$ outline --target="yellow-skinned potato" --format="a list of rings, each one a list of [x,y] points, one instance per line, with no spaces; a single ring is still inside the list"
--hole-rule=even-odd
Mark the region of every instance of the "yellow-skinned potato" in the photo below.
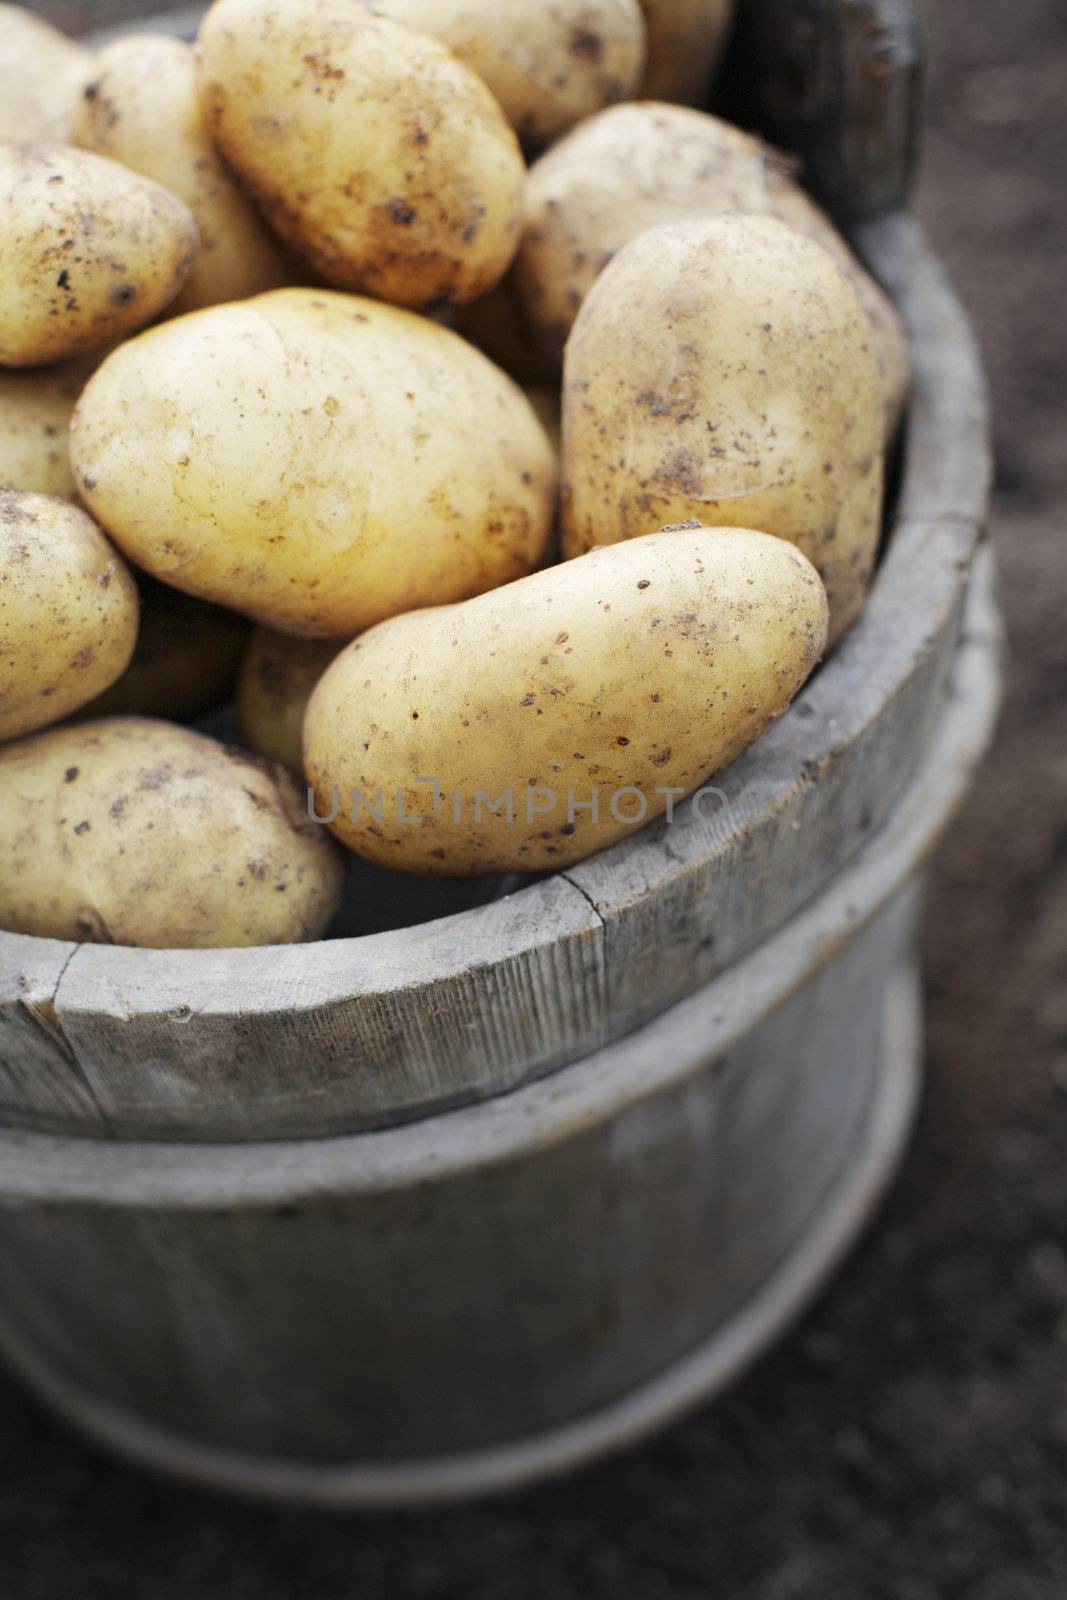
[[[551,445],[522,391],[458,336],[424,317],[367,299],[308,289],[290,289],[164,323],[113,352],[89,382],[72,421],[72,459],[81,492],[95,515],[136,563],[176,587],[231,607],[283,632],[342,640],[398,611],[460,599],[525,574],[541,559],[553,522],[557,468]]]
[[[789,162],[758,139],[709,114],[679,106],[643,102],[612,108],[584,123],[531,167],[526,192],[526,230],[513,275],[528,329],[547,354],[559,358],[578,309],[602,269],[623,246],[647,228],[662,223],[737,211],[778,216],[829,250],[852,281],[874,328],[885,406],[887,436],[895,429],[909,382],[907,345],[901,322],[890,300],[857,260],[830,221],[793,180]]]
[[[175,38],[142,34],[119,39],[106,46],[94,60],[91,78],[76,104],[73,121],[73,143],[116,161],[163,186],[190,207],[200,234],[200,251],[188,279],[169,309],[176,314],[257,294],[294,281],[296,266],[228,173],[203,126],[197,90],[193,47]]]
[[[36,15],[19,6],[4,4],[0,6],[0,142],[23,143],[70,140],[71,108],[91,72],[92,60],[90,53]]]
[[[329,667],[312,695],[305,722],[305,768],[317,807],[345,844],[380,864],[430,875],[561,868],[601,849],[646,819],[661,815],[730,761],[784,710],[820,657],[826,637],[826,599],[814,568],[791,544],[746,529],[711,530],[691,524],[604,549],[460,605],[398,617],[355,640]]]
[[[555,0],[531,5],[530,0],[368,0],[374,12],[438,39],[482,78],[498,100],[506,117],[526,147],[540,148],[603,107],[632,96],[640,82],[645,64],[646,38],[644,21],[638,0]]]
[[[173,300],[188,275],[197,251],[197,229],[187,206],[164,189],[115,162],[59,144],[21,147],[0,146],[0,201],[6,221],[0,236],[0,366],[36,366],[67,359],[98,348],[142,326]]]
[[[15,738],[64,718],[114,682],[123,672],[133,651],[138,629],[137,587],[121,559],[89,516],[63,499],[0,489],[0,741]]]
[[[137,582],[140,598],[140,624],[136,646],[126,671],[104,692],[83,709],[82,716],[147,715],[181,722],[201,715],[230,700],[235,687],[240,659],[250,628],[244,617],[187,595],[139,573]]]
[[[67,498],[76,491],[69,456],[69,421],[81,391],[98,362],[96,356],[34,370],[0,370],[0,486]]]
[[[216,0],[201,25],[198,50],[200,95],[208,131],[272,225],[331,284],[413,307],[469,301],[487,290],[505,271],[520,238],[524,168],[517,138],[484,82],[436,40],[374,15],[353,0],[292,0],[284,7],[264,7],[259,0]]]
[[[906,331],[902,319],[890,297],[863,267],[831,222],[800,187],[792,182],[778,186],[769,214],[788,224],[827,250],[850,281],[871,324],[884,416],[883,438],[887,444],[891,441],[901,420],[911,384],[911,364]]]
[[[643,98],[697,104],[705,98],[726,45],[734,16],[735,0],[641,0],[648,36],[647,66],[641,92]]]
[[[317,682],[342,647],[337,641],[301,639],[261,627],[255,629],[242,657],[237,690],[237,709],[241,740],[249,749],[281,764],[302,777],[302,728],[308,701]]]
[[[320,937],[339,904],[344,867],[324,828],[309,819],[305,794],[282,769],[170,723],[127,716],[77,724],[33,736],[0,750],[0,927],[41,937],[157,948],[227,947],[298,942]]]
[[[651,524],[695,517],[709,525],[741,525],[792,540],[810,558],[827,588],[831,642],[840,636],[862,607],[878,544],[883,480],[882,419],[871,329],[852,286],[827,252],[774,218],[737,214],[649,228],[621,252],[595,283],[575,323],[566,351],[563,402],[564,486],[561,514],[564,556],[643,534]]]

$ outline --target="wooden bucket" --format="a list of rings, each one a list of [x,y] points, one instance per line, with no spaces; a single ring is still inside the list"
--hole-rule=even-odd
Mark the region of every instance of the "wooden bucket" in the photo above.
[[[898,210],[858,228],[858,243],[907,319],[916,374],[901,481],[883,558],[864,617],[782,720],[718,780],[726,800],[711,816],[687,809],[574,868],[429,922],[304,947],[190,952],[131,950],[0,935],[0,1352],[70,1419],[141,1460],[217,1485],[343,1505],[401,1504],[502,1488],[621,1444],[721,1386],[776,1335],[834,1265],[887,1182],[905,1135],[920,1068],[913,930],[918,870],[961,797],[988,739],[996,700],[996,625],[987,555],[978,553],[988,490],[988,430],[983,376],[967,324],[913,220]],[[869,151],[869,128],[826,139],[798,129],[833,189],[824,149]],[[903,123],[889,68],[877,78],[889,132]],[[846,162],[856,194],[884,200],[886,165],[872,190],[857,159]],[[871,7],[826,3],[826,18]],[[777,7],[754,0],[750,28]]]
[[[0,1134],[0,1350],[59,1411],[100,1439],[147,1463],[217,1487],[338,1506],[399,1505],[504,1489],[627,1443],[722,1387],[778,1335],[837,1263],[890,1177],[907,1131],[919,1077],[919,1014],[913,950],[917,873],[966,789],[987,741],[997,698],[996,629],[983,558],[935,733],[890,819],[819,896],[725,973],[629,1037],[517,1092],[401,1127],[312,1141],[215,1145],[121,1143],[20,1132]]]

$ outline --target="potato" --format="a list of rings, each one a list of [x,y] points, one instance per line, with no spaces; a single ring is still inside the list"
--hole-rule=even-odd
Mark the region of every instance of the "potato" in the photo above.
[[[0,370],[0,486],[60,497],[70,497],[76,490],[69,457],[69,420],[84,384],[98,363],[94,356],[37,370]]]
[[[561,520],[564,555],[639,535],[658,523],[696,517],[710,525],[741,525],[792,540],[811,559],[827,589],[833,642],[861,610],[878,543],[883,479],[880,397],[870,328],[854,289],[827,252],[774,218],[735,214],[650,228],[622,250],[594,285],[575,323],[566,351],[563,400],[564,480]]]
[[[601,108],[634,95],[645,67],[646,33],[639,0],[554,0],[550,5],[530,4],[530,0],[368,0],[374,12],[438,39],[482,78],[498,100],[507,119],[527,147],[540,148]]]
[[[285,7],[263,7],[258,0],[216,0],[202,23],[199,40],[200,94],[208,131],[276,230],[330,283],[412,307],[474,299],[502,276],[518,244],[525,168],[516,137],[482,79],[438,42],[350,3],[333,0],[289,0]]]
[[[314,686],[342,647],[337,641],[299,639],[261,627],[255,629],[242,657],[237,692],[237,709],[241,740],[252,750],[284,765],[302,778],[302,729],[307,704]]]
[[[908,354],[903,328],[891,301],[859,263],[826,216],[792,180],[788,161],[753,137],[706,113],[660,104],[632,104],[611,109],[588,121],[534,164],[528,178],[526,208],[527,227],[514,275],[526,323],[547,353],[560,357],[578,308],[601,270],[618,250],[645,229],[660,223],[736,211],[777,215],[825,247],[851,279],[874,326],[885,403],[887,435],[895,428],[908,386]]]
[[[127,666],[138,634],[137,589],[121,558],[86,513],[60,499],[0,489],[0,739],[12,739],[63,718],[114,682]]]
[[[0,8],[0,143],[33,143],[43,141],[69,141],[72,106],[90,74],[92,59],[89,52],[36,15],[18,6],[2,4]]]
[[[113,685],[84,708],[80,715],[96,717],[138,713],[182,722],[213,710],[232,697],[249,628],[246,620],[229,611],[193,598],[160,583],[141,573],[137,580],[140,597],[140,626],[136,646],[126,671]]]
[[[642,98],[698,104],[705,98],[726,45],[735,9],[734,0],[641,0],[648,36],[647,67],[641,91]]]
[[[464,598],[523,574],[539,562],[553,522],[557,469],[551,446],[521,390],[457,335],[422,317],[375,301],[325,291],[291,289],[165,323],[114,351],[88,383],[72,422],[72,458],[83,497],[123,549],[141,566],[176,587],[231,607],[280,631],[342,640],[398,611]]]
[[[43,145],[21,148],[0,145],[0,202],[6,218],[0,237],[0,366],[35,366],[63,360],[101,346],[145,324],[175,297],[188,275],[197,251],[197,229],[188,208],[165,190],[112,161],[65,145]]]
[[[711,530],[691,524],[597,551],[466,603],[397,617],[353,641],[326,672],[312,695],[305,723],[305,766],[319,816],[328,820],[345,845],[384,865],[431,875],[562,868],[606,846],[645,820],[659,815],[729,762],[784,710],[819,658],[826,638],[826,598],[812,566],[790,543],[744,529]]]
[[[56,939],[165,948],[222,947],[298,942],[322,935],[340,902],[343,866],[325,828],[310,821],[304,794],[282,769],[165,722],[128,716],[69,726],[27,738],[0,751],[0,927]]]
[[[142,34],[119,39],[105,47],[95,59],[92,76],[77,104],[73,120],[73,143],[112,159],[165,187],[188,206],[199,228],[200,250],[188,279],[169,309],[175,314],[246,297],[296,281],[297,268],[226,170],[203,126],[197,91],[193,47],[175,38]]]
[[[886,445],[891,442],[900,423],[911,385],[911,364],[907,336],[902,319],[891,299],[871,275],[863,268],[842,237],[805,192],[793,183],[779,189],[771,213],[828,251],[851,282],[870,321],[874,336],[873,348],[878,370],[884,417],[883,438]]]

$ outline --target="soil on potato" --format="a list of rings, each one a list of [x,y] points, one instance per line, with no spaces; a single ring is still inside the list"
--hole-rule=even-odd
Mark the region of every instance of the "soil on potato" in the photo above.
[[[1061,415],[1067,383],[1067,321],[1063,308],[1067,235],[1067,12],[1061,0],[943,0],[930,8],[937,52],[920,203],[931,231],[976,318],[997,394],[999,468],[994,530],[1013,648],[1007,704],[997,748],[934,873],[926,934],[929,1084],[913,1149],[889,1203],[815,1313],[731,1395],[646,1448],[570,1481],[494,1507],[366,1524],[229,1506],[136,1475],[74,1440],[16,1387],[0,1380],[0,1592],[10,1600],[190,1600],[380,1600],[721,1600],[1063,1600],[1067,1595],[1067,979],[1067,666],[1067,451]],[[40,8],[66,27],[103,25],[135,10],[128,0],[53,0]]]

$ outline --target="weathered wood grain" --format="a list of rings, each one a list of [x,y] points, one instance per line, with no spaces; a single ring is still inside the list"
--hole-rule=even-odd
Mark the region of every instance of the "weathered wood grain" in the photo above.
[[[669,1366],[605,1405],[536,1435],[477,1450],[387,1464],[350,1461],[330,1466],[221,1449],[161,1428],[134,1412],[99,1399],[46,1361],[10,1327],[5,1330],[4,1355],[59,1415],[128,1458],[202,1487],[335,1509],[390,1509],[502,1493],[584,1466],[606,1454],[633,1444],[721,1392],[755,1361],[804,1309],[844,1257],[896,1169],[910,1128],[920,1082],[921,1012],[917,973],[906,971],[893,980],[887,999],[875,1097],[846,1168],[788,1253],[718,1329]]]
[[[579,891],[558,877],[524,888],[519,908],[505,900],[395,933],[294,947],[209,952],[129,951],[86,945],[68,967],[54,999],[64,1038],[115,1135],[193,1135],[219,1140],[271,1138],[284,1131],[324,1134],[389,1121],[507,1089],[596,1047],[608,1034],[601,922]]]
[[[720,1058],[691,1068],[609,1116],[557,1118],[551,1139],[426,1175],[421,1182],[366,1180],[362,1150],[352,1146],[348,1171],[314,1196],[274,1206],[204,1207],[55,1205],[43,1240],[35,1208],[0,1209],[0,1269],[6,1326],[90,1392],[173,1431],[221,1446],[312,1461],[339,1461],[352,1454],[388,1461],[475,1448],[550,1427],[615,1395],[685,1353],[735,1306],[795,1241],[849,1156],[873,1093],[886,958],[898,957],[909,927],[902,915],[850,943],[839,972],[824,973]],[[676,1038],[659,1036],[631,1047],[647,1070],[657,1044],[675,1055]],[[844,983],[854,998],[845,1015],[831,1001]]]
[[[0,936],[0,1125],[76,1130],[95,1125],[104,1132],[103,1120],[90,1088],[82,1076],[55,1014],[54,998],[65,969],[79,947],[74,944],[15,935]]]

